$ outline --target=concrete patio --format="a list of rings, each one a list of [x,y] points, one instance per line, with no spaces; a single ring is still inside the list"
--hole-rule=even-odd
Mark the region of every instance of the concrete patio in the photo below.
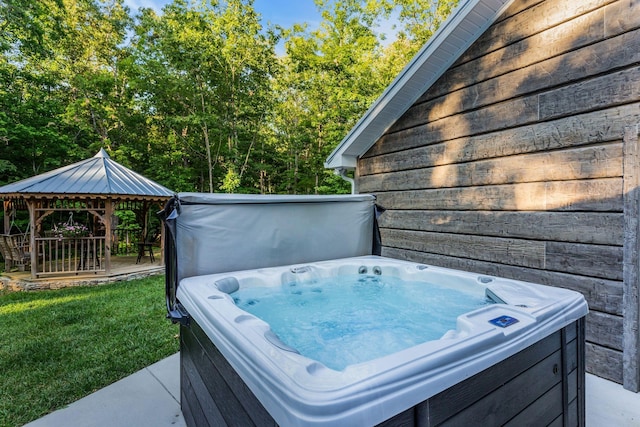
[[[67,407],[54,412],[26,425],[28,427],[65,427],[71,425],[87,427],[179,427],[186,426],[180,410],[179,354],[175,354],[111,385],[73,403]],[[640,426],[640,395],[625,390],[619,385],[587,373],[586,380],[586,427]]]

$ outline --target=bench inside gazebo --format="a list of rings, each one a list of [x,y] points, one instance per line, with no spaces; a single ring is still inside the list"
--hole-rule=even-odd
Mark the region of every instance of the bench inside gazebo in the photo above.
[[[172,191],[111,160],[105,150],[101,149],[94,157],[49,172],[0,187],[0,196],[3,200],[4,214],[4,234],[0,235],[0,251],[5,261],[5,269],[17,268],[21,270],[30,268],[32,279],[57,276],[88,274],[99,276],[112,274],[112,258],[121,244],[117,226],[116,210],[126,210],[132,212],[140,225],[135,241],[124,242],[136,249],[136,264],[147,254],[153,260],[152,243],[159,242],[161,253],[164,239],[149,226],[149,212],[159,210],[172,195]],[[12,234],[13,227],[12,220],[16,211],[28,210],[29,224],[26,231]]]

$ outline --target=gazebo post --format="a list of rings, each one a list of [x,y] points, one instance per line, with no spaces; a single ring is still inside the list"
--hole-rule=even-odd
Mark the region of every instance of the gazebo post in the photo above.
[[[10,219],[8,213],[11,203],[11,199],[5,199],[3,200],[4,220],[4,234],[10,234]]]
[[[29,235],[30,241],[29,249],[30,247],[30,255],[31,263],[30,267],[31,271],[31,279],[37,279],[38,261],[37,256],[38,252],[37,251],[35,233],[36,233],[35,202],[32,198],[28,198],[30,199],[25,199],[27,206],[29,214],[30,231]]]
[[[111,271],[111,250],[112,240],[111,220],[113,213],[113,203],[112,198],[108,198],[105,203],[105,212],[104,216],[105,228],[105,266],[106,274],[109,275]]]
[[[149,215],[150,206],[151,202],[146,201],[148,200],[143,200],[142,205],[142,222],[143,220],[142,229],[142,234],[141,238],[142,242],[146,242],[147,241],[147,237],[149,233],[148,225],[149,221],[148,215]]]

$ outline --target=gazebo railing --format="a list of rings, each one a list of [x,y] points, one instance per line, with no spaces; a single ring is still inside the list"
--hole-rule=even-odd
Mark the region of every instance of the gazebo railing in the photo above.
[[[37,271],[37,276],[64,273],[68,274],[91,273],[105,272],[105,258],[106,240],[104,236],[92,237],[36,237]]]

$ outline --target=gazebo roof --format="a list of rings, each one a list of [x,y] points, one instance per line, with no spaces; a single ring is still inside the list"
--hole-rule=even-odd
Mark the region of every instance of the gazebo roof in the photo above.
[[[172,196],[174,192],[117,163],[111,159],[103,148],[94,157],[35,176],[0,187],[0,197],[10,197],[34,195],[56,195],[61,196],[94,195],[103,196],[115,195],[136,198],[164,198]]]

